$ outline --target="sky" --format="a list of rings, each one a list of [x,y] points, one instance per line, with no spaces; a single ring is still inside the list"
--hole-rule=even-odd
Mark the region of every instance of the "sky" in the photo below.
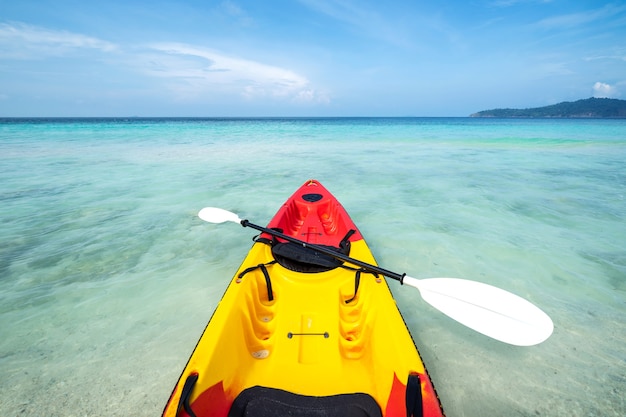
[[[529,108],[592,97],[626,98],[626,1],[578,0],[404,0],[121,0],[0,0],[0,117],[312,117],[373,116],[464,117],[481,110],[497,108]]]

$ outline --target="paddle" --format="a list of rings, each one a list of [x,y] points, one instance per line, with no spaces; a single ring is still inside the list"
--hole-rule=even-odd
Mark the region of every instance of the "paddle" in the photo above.
[[[198,215],[202,220],[212,223],[234,222],[257,230],[330,256],[334,258],[399,281],[404,284],[418,289],[423,299],[433,307],[462,324],[476,331],[499,341],[518,346],[531,346],[541,343],[551,335],[553,330],[553,323],[549,316],[536,306],[525,299],[499,288],[473,281],[455,278],[440,278],[418,279],[384,269],[353,258],[325,247],[308,243],[274,230],[259,226],[239,218],[237,214],[219,208],[207,207],[201,210]]]

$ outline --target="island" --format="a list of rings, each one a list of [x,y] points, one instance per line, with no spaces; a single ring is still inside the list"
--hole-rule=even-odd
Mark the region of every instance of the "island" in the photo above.
[[[563,102],[556,104],[543,107],[522,109],[497,109],[481,111],[470,115],[470,117],[513,118],[626,118],[626,100],[613,99],[607,98],[589,98],[571,102]]]

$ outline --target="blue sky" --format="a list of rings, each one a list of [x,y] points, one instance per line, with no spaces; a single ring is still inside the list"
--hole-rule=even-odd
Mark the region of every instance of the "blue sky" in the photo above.
[[[534,107],[591,97],[626,98],[626,2],[559,0],[376,1],[364,0],[143,0],[19,0],[0,0],[0,116],[419,116],[465,116],[480,110],[503,107]]]

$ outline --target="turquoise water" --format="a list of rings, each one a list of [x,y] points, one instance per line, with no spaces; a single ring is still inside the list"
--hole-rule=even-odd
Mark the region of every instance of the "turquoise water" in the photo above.
[[[308,119],[44,120],[0,121],[0,416],[159,415],[196,342],[232,276],[250,246],[254,231],[233,225],[208,225],[195,216],[203,206],[220,206],[260,224],[266,223],[287,197],[308,178],[318,178],[342,202],[364,234],[382,267],[421,278],[451,276],[481,281],[515,292],[543,308],[555,322],[554,336],[539,346],[523,348],[505,345],[468,330],[425,304],[413,288],[390,284],[434,382],[448,416],[626,416],[626,248],[626,120],[387,119]]]

